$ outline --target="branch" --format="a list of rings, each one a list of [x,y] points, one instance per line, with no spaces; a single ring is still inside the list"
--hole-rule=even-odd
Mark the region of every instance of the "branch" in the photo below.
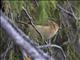
[[[79,20],[80,18],[77,18],[74,13],[71,6],[71,9],[72,13],[67,10],[63,8],[59,5],[57,3],[57,7],[66,13],[69,14],[75,18],[73,19]]]
[[[30,21],[30,23],[37,33],[40,35],[41,39],[43,39],[43,36],[42,35],[35,26],[32,21],[33,21],[33,19],[29,14],[27,10],[23,7],[22,8],[28,17]]]
[[[7,49],[0,55],[1,60],[6,60],[6,56],[11,49],[12,47],[13,49],[13,42],[9,43],[11,42],[9,41]]]
[[[13,40],[14,40],[17,45],[18,45],[23,49],[24,49],[25,52],[29,54],[30,57],[31,55],[32,60],[55,60],[53,59],[49,56],[46,54],[42,52],[44,51],[42,51],[38,48],[37,48],[31,39],[27,36],[15,25],[13,21],[12,21],[1,12],[3,11],[0,11],[1,16],[0,19],[1,17],[0,21],[0,25],[7,33],[12,39]]]
[[[38,48],[48,48],[46,47],[50,48],[54,47],[60,49],[64,57],[64,59],[66,59],[66,55],[63,49],[61,49],[63,48],[58,45],[54,44],[51,45],[50,44],[46,45],[38,46]]]
[[[70,0],[67,0],[67,2],[71,10],[73,17],[77,20],[80,18],[77,18],[75,14],[69,1]]]
[[[34,0],[37,7],[39,7],[38,1],[36,0]]]

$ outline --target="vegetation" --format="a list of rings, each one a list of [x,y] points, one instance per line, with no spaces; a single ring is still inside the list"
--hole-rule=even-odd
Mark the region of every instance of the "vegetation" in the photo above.
[[[24,7],[28,12],[33,19],[32,23],[33,22],[36,25],[40,25],[44,26],[48,24],[48,21],[52,21],[56,22],[59,26],[60,27],[58,32],[57,33],[51,40],[51,44],[55,44],[61,46],[63,49],[67,57],[66,56],[66,60],[79,60],[80,58],[80,53],[79,55],[80,51],[80,1],[67,1],[69,0],[64,1],[60,1],[54,0],[55,1],[49,0],[51,1],[46,0],[48,1],[38,0],[39,1],[35,0],[19,0],[21,1],[17,0],[3,0],[2,3],[2,10],[6,16],[7,16],[14,21],[17,26],[27,35],[29,35],[30,38],[34,40],[33,41],[37,42],[38,46],[46,45],[49,41],[43,41],[38,34],[39,33],[35,33],[34,35],[30,32],[34,32],[31,30],[29,30],[28,24],[29,20],[28,16],[26,16],[25,12],[24,12],[22,7]],[[7,31],[6,33],[1,27],[0,29],[0,58],[3,60],[3,59],[10,60],[21,60],[23,59],[21,49],[17,46],[16,45],[14,42],[15,41],[10,41],[11,38],[7,35]],[[49,47],[47,48],[41,48],[43,51],[47,53],[51,56],[55,58],[55,60],[64,60],[64,58],[60,50],[53,47]],[[19,23],[21,22],[25,22],[26,24],[27,25]],[[7,53],[6,50],[9,48],[10,48]],[[69,12],[66,12],[67,11]]]

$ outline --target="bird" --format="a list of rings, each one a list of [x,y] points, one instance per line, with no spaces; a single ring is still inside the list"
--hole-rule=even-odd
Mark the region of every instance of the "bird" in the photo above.
[[[28,25],[29,27],[30,34],[29,34],[34,41],[36,39],[34,38],[39,38],[40,37],[38,33],[37,34],[36,30],[41,34],[43,39],[41,40],[49,40],[53,37],[55,36],[59,29],[59,26],[56,22],[52,21],[48,21],[48,24],[46,25],[35,25],[36,31],[34,28],[31,24]]]

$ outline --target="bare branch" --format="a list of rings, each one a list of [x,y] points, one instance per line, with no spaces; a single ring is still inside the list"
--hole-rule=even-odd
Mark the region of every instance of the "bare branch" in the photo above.
[[[28,17],[30,21],[30,23],[37,33],[40,35],[41,39],[43,39],[43,36],[42,35],[35,26],[32,21],[33,21],[33,19],[29,14],[27,10],[23,7],[22,7],[24,11]]]
[[[39,6],[39,5],[37,0],[34,0],[37,6],[38,8]]]
[[[7,49],[0,55],[1,59],[2,60],[6,60],[6,56],[10,50],[12,47],[13,49],[13,42],[9,41]],[[11,42],[11,43],[10,44],[10,42]]]
[[[70,0],[67,0],[69,6],[71,10],[73,17],[77,20],[80,18],[77,18],[75,14],[69,1]]]
[[[50,45],[49,43],[48,45],[37,46],[39,47],[37,48],[48,48],[46,47],[50,48],[54,47],[60,49],[65,59],[66,59],[66,55],[63,49],[61,49],[63,48],[55,44]]]
[[[72,9],[71,7],[71,9],[72,13],[67,10],[63,8],[59,5],[57,3],[58,8],[62,10],[66,13],[71,15],[77,20],[79,20],[80,18],[77,18],[74,13]]]

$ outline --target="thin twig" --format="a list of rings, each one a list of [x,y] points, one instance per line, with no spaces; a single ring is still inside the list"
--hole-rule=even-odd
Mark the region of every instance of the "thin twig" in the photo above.
[[[77,20],[78,19],[75,15],[73,10],[69,1],[67,0],[68,4],[70,7],[73,17]]]
[[[38,46],[38,48],[45,48],[49,47],[50,48],[54,47],[60,49],[63,54],[63,55],[66,60],[66,55],[63,49],[61,49],[63,48],[58,45],[54,44],[51,45],[50,44],[46,45]]]
[[[37,6],[38,8],[39,6],[39,5],[37,1],[38,0],[34,0]]]
[[[3,52],[0,57],[1,57],[2,60],[4,59],[5,60],[6,55],[7,55],[11,48],[13,48],[13,42],[9,41],[8,46],[6,50],[6,51]],[[11,43],[10,44],[10,42],[11,42]]]
[[[29,19],[32,26],[39,35],[40,35],[41,39],[43,39],[43,36],[42,35],[35,26],[32,21],[33,21],[33,19],[29,14],[27,10],[23,7],[22,7]]]
[[[76,17],[74,13],[72,13],[67,10],[66,10],[59,5],[57,3],[58,8],[62,10],[68,14],[72,15],[76,20],[78,20],[80,19]]]

